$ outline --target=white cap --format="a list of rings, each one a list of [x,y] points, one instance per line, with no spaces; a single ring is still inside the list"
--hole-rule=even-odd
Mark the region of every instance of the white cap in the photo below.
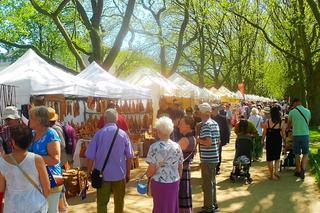
[[[202,113],[207,113],[212,111],[212,109],[210,105],[211,104],[205,103],[201,103],[203,104],[198,105],[199,111]]]
[[[9,106],[7,107],[6,107],[3,113],[3,118],[1,119],[20,119],[20,116],[16,107],[14,106]]]

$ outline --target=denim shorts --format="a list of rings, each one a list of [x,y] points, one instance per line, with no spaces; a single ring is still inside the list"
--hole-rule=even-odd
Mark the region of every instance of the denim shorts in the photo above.
[[[293,136],[293,150],[295,155],[301,155],[299,154],[307,155],[309,152],[309,135],[303,135],[301,136]]]

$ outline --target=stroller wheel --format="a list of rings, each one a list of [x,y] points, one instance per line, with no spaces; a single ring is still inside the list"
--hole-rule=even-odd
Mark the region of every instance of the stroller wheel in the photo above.
[[[233,174],[232,172],[230,175],[230,182],[235,183],[235,179],[236,180],[234,175]]]
[[[253,179],[249,177],[248,179],[247,177],[247,183],[250,184],[252,183]]]

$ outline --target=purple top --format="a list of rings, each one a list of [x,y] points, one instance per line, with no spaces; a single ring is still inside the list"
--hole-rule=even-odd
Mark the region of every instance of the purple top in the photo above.
[[[118,181],[124,179],[126,175],[126,159],[133,158],[134,154],[128,135],[122,130],[120,128],[114,143],[109,159],[103,172],[103,181]],[[103,128],[97,131],[87,148],[86,153],[87,158],[95,162],[95,168],[101,170],[112,141],[114,135],[117,128],[116,124],[106,124]]]

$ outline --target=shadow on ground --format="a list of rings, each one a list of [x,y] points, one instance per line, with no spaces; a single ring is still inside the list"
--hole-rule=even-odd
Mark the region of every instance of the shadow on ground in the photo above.
[[[306,179],[302,181],[293,176],[293,171],[288,170],[282,171],[280,180],[268,180],[267,177],[268,172],[265,159],[260,162],[254,162],[250,170],[251,175],[253,179],[253,183],[249,185],[244,184],[240,179],[236,183],[232,183],[228,180],[232,169],[232,162],[234,155],[234,141],[223,148],[223,161],[221,167],[221,174],[217,176],[217,197],[220,210],[219,213],[279,213],[318,213],[320,208],[320,195],[319,190],[315,182],[314,178],[307,174]],[[127,187],[127,192],[125,200],[125,213],[152,213],[152,198],[138,194],[135,185],[135,178],[142,174],[147,169],[143,159],[140,159],[140,167],[132,171],[132,178]],[[201,210],[203,203],[200,168],[199,165],[199,158],[196,157],[191,167],[194,212]],[[94,191],[90,191],[87,198],[83,201],[76,197],[68,200],[70,206],[69,213],[92,213],[96,212],[96,196]],[[111,198],[108,207],[108,212],[113,212],[113,198]]]

